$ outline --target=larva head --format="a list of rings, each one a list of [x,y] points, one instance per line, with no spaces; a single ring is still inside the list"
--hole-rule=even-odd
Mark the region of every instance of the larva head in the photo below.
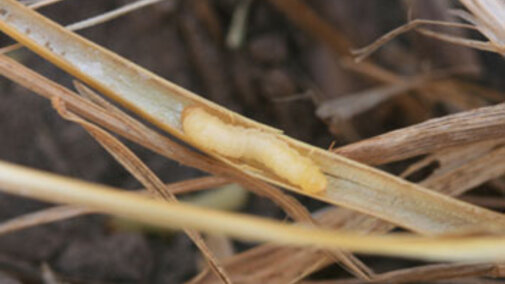
[[[191,130],[196,129],[204,129],[209,126],[223,123],[218,117],[213,115],[208,112],[203,108],[198,106],[189,106],[184,109],[181,114],[181,119],[183,131],[187,134],[191,134]]]
[[[181,114],[181,120],[183,128],[184,131],[184,125],[186,121],[189,122],[188,118],[191,119],[191,117],[199,117],[207,114],[201,107],[195,106],[189,106],[185,108],[184,108]]]
[[[204,138],[207,126],[208,126],[207,121],[213,117],[200,107],[194,106],[189,106],[184,109],[181,115],[182,128],[184,132],[192,142],[202,147],[206,147],[205,139]]]
[[[303,176],[303,180],[300,183],[300,187],[305,191],[309,193],[316,194],[325,191],[327,186],[327,179],[325,175],[317,168],[314,169],[306,171]]]
[[[197,106],[189,106],[184,109],[181,115],[182,128],[186,135],[188,135],[190,139],[195,140],[195,138],[200,138],[200,136],[205,136],[205,131],[209,125],[215,124],[213,122],[219,122],[219,119],[213,116],[206,111],[202,108]],[[194,142],[199,142],[198,140]]]

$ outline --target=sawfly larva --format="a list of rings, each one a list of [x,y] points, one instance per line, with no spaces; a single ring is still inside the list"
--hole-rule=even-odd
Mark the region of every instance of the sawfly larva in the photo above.
[[[253,160],[262,164],[273,171],[277,175],[300,187],[306,192],[317,193],[325,190],[327,183],[326,177],[314,162],[308,158],[303,156],[285,142],[271,134],[255,129],[250,129],[239,126],[229,125],[217,117],[207,112],[202,107],[191,106],[184,109],[182,116],[182,127],[184,132],[194,144],[207,150],[213,151],[226,157],[249,160]]]

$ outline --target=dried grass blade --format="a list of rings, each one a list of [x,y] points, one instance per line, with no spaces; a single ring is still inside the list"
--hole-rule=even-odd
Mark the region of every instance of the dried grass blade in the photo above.
[[[425,29],[419,29],[416,31],[426,36],[430,37],[446,42],[454,44],[468,47],[490,52],[503,53],[499,48],[489,42],[485,42],[477,40],[467,39],[442,33],[429,30]]]
[[[117,108],[108,106],[106,110],[83,99],[67,89],[34,72],[13,60],[5,56],[0,55],[0,73],[21,85],[49,99],[56,97],[61,98],[68,105],[68,109],[130,140],[166,157],[177,161],[185,165],[191,166],[210,173],[227,176],[259,194],[271,199],[287,212],[289,216],[298,221],[312,221],[309,212],[293,198],[286,195],[276,188],[222,165],[218,162],[212,161],[181,146],[148,128],[132,118],[127,116]],[[89,96],[97,96],[88,89],[80,85],[80,91],[87,92]]]
[[[35,1],[26,1],[29,3],[22,3],[33,9],[37,9],[54,4],[65,0],[37,0]],[[31,2],[33,3],[30,3]]]
[[[44,262],[41,266],[41,275],[44,282],[44,284],[64,284],[56,275],[54,272],[46,262]]]
[[[214,176],[208,176],[206,177],[196,178],[179,182],[167,184],[166,183],[164,187],[167,192],[174,194],[178,194],[194,192],[217,187],[232,183],[231,182],[230,179],[224,177]]]
[[[128,107],[147,118],[157,125],[184,140],[188,140],[180,128],[181,110],[190,105],[198,105],[210,110],[224,119],[246,127],[256,128],[276,135],[304,155],[308,156],[325,171],[329,180],[329,186],[326,193],[309,196],[333,204],[340,205],[384,219],[415,231],[430,234],[479,230],[492,231],[505,229],[505,219],[502,215],[439,195],[379,171],[343,158],[328,152],[280,135],[279,131],[252,121],[205,100],[169,82],[72,33],[12,0],[1,0],[0,5],[0,29],[7,33],[59,66]],[[229,166],[253,176],[307,195],[298,188],[273,175],[264,169],[249,166],[246,171],[244,162],[227,160],[215,154],[214,157],[228,163]],[[35,26],[38,28],[37,32],[26,33],[26,28]]]
[[[233,49],[237,49],[241,47],[245,37],[248,18],[249,13],[252,0],[246,0],[244,1],[240,1],[235,8],[231,20],[229,29],[226,38],[226,44],[228,48]]]
[[[342,119],[349,119],[362,112],[372,108],[378,104],[393,97],[425,83],[425,81],[419,78],[411,80],[408,80],[400,82],[396,84],[378,87],[370,89],[360,92],[339,97],[328,101],[322,102],[316,111],[317,116],[322,119],[328,119],[336,116]]]
[[[330,100],[324,102],[317,108],[316,113],[321,119],[328,119],[336,116],[342,119],[350,119],[355,115],[370,109],[382,102],[401,94],[409,90],[417,88],[437,80],[443,79],[449,76],[458,74],[473,73],[477,67],[473,66],[461,66],[442,70],[436,70],[429,74],[423,74],[415,76],[411,78],[405,79],[393,84],[377,87],[360,92],[343,96]]]
[[[226,213],[173,202],[169,203],[146,198],[133,193],[124,192],[117,189],[67,178],[3,162],[0,162],[0,186],[4,192],[51,202],[66,203],[89,207],[94,209],[148,224],[168,228],[190,228],[212,233],[221,233],[238,238],[261,241],[268,241],[297,246],[313,246],[321,248],[339,249],[343,248],[362,253],[371,253],[434,260],[450,260],[493,261],[504,260],[505,238],[501,236],[482,236],[430,238],[407,235],[368,236],[360,234],[305,227],[297,225],[290,225],[275,221],[233,213]]]
[[[157,125],[177,136],[184,139],[180,126],[180,117],[182,109],[189,105],[205,104],[227,113],[225,109],[204,100],[192,93],[172,83],[166,81],[158,76],[83,38],[66,30],[62,27],[14,1],[2,0],[0,4],[0,24],[8,35],[11,31],[17,34],[21,31],[24,39],[18,38],[18,40],[29,48],[40,51],[42,56],[71,73],[87,84],[104,94],[110,96],[119,102],[137,111]],[[276,132],[278,131],[249,120],[249,124]],[[144,97],[144,102],[137,101],[140,97]],[[37,26],[37,30],[31,30]]]
[[[122,16],[126,14],[147,6],[158,3],[166,0],[140,0],[130,3],[110,11],[87,19],[70,25],[66,26],[67,29],[75,31],[75,30],[79,30],[101,24],[105,22],[109,21]]]
[[[0,223],[0,235],[11,233],[15,231],[21,230],[35,226],[54,222],[75,217],[80,216],[87,214],[95,213],[95,210],[84,207],[73,206],[67,205],[58,206],[43,210],[32,213],[25,214]]]
[[[309,213],[296,199],[283,193],[279,189],[257,180],[253,179],[246,175],[217,163],[184,148],[146,127],[106,101],[80,83],[75,84],[78,90],[87,97],[98,103],[101,107],[91,104],[59,85],[45,78],[7,57],[0,55],[0,73],[22,85],[47,98],[57,97],[65,101],[71,110],[119,134],[164,156],[173,159],[182,163],[214,174],[225,175],[244,185],[253,192],[271,199],[277,204],[291,217],[296,221],[310,223],[314,222]],[[366,270],[362,270],[360,264],[350,255],[346,253],[329,252],[333,259],[337,259],[357,275],[367,279]]]
[[[505,39],[505,2],[498,0],[487,0],[483,1],[467,0],[460,0],[460,2],[473,14],[463,18],[475,24],[476,28],[492,42],[494,46],[501,50],[502,55],[504,51]]]
[[[126,14],[147,6],[154,4],[165,0],[140,0],[135,2],[131,3],[97,16],[86,19],[66,26],[66,28],[72,31],[76,31],[98,25],[122,16]],[[17,50],[23,47],[21,44],[15,44],[1,48],[0,49],[0,54],[7,53]],[[58,2],[63,0],[51,0],[49,1],[41,1],[37,2],[33,5],[28,6],[34,10],[35,9]]]
[[[494,106],[484,107],[439,118],[432,119],[425,122],[381,135],[342,147],[334,150],[337,153],[352,159],[370,164],[383,164],[437,151],[444,148],[448,148],[452,146],[468,144],[475,142],[496,139],[505,136],[505,104],[499,104]]]
[[[427,161],[439,161],[440,166],[436,171],[421,183],[452,196],[459,195],[474,187],[505,174],[505,166],[503,154],[503,146],[499,146],[503,142],[497,141],[474,144],[455,148],[427,157]],[[238,276],[249,273],[249,267],[254,267],[255,274],[250,275],[250,282],[286,282],[299,277],[299,270],[306,269],[307,274],[310,270],[314,272],[331,264],[325,256],[315,250],[305,249],[282,248],[270,245],[263,245],[237,255],[223,263],[231,275],[232,280],[236,280]],[[319,223],[326,227],[365,232],[384,233],[394,228],[392,224],[367,216],[341,208],[327,209],[314,216]],[[201,281],[195,283],[203,283],[212,282],[212,275],[207,272],[200,275]],[[283,259],[292,259],[294,257],[300,261],[284,265]],[[282,276],[271,270],[272,265],[283,271]],[[319,265],[309,266],[315,263]],[[473,179],[469,182],[468,177]],[[420,164],[427,165],[421,161]]]
[[[0,223],[0,235],[6,234],[32,227],[54,222],[69,219],[88,214],[99,213],[95,210],[83,207],[64,205],[49,208],[19,216],[9,220]],[[165,186],[166,191],[174,194],[178,194],[192,192],[219,186],[229,183],[229,180],[225,178],[212,176],[210,177],[197,178],[180,182],[167,184]]]
[[[279,205],[295,220],[302,222],[313,223],[310,213],[295,199],[285,194],[273,187],[257,181],[250,181],[248,184],[249,189],[260,195],[266,196],[271,199]],[[148,133],[151,131],[140,123],[127,115],[122,111],[102,98],[84,85],[78,82],[73,82],[79,92],[79,93],[97,103],[106,109],[108,114],[111,114],[126,122],[135,129],[138,129],[138,132],[143,133]],[[171,158],[186,164],[185,160],[181,159],[181,155],[187,156],[185,149],[179,146],[180,155],[176,157]],[[190,164],[190,165],[206,171],[211,170],[208,168],[202,168],[197,166],[199,165]],[[153,140],[152,135],[148,135],[146,139]],[[158,140],[163,139],[159,136]],[[213,165],[213,166],[215,170],[215,165]],[[243,180],[243,178],[238,180]]]
[[[472,277],[481,277],[485,276],[494,278],[503,277],[505,274],[505,270],[502,264],[485,263],[481,264],[435,264],[397,270],[380,274],[370,283],[417,283],[422,282],[453,279],[460,279]],[[362,283],[359,279],[338,280],[331,282],[337,284],[355,284]]]
[[[504,141],[499,141],[487,151],[478,156],[467,159],[464,157],[456,159],[461,161],[461,165],[451,165],[435,170],[431,176],[422,182],[422,184],[439,190],[441,192],[453,195],[459,195],[488,181],[495,179],[505,174],[505,150]],[[445,155],[442,153],[432,155],[437,158]],[[462,150],[456,149],[448,152],[457,152]],[[477,149],[480,145],[469,148]]]
[[[409,282],[430,281],[450,279],[458,279],[472,277],[477,277],[486,276],[495,278],[505,276],[503,264],[487,263],[485,264],[436,264],[417,267],[409,269],[405,269],[389,272],[378,276],[376,282]]]
[[[471,25],[458,23],[447,22],[431,20],[419,19],[414,19],[406,24],[399,27],[385,34],[379,38],[369,45],[362,48],[352,50],[352,54],[358,57],[354,59],[358,62],[363,60],[385,44],[400,35],[418,27],[424,25],[433,25],[442,26],[457,27],[462,28],[475,29],[475,27]]]
[[[175,195],[167,191],[163,183],[137,156],[116,138],[97,126],[84,120],[66,109],[62,100],[58,98],[53,100],[53,105],[61,116],[66,119],[79,124],[94,138],[126,169],[140,182],[144,185],[149,192],[154,196],[160,197],[171,202],[177,202]],[[219,276],[223,283],[232,283],[226,272],[219,263],[217,259],[206,245],[200,234],[194,230],[184,229],[185,233],[189,236],[202,253],[213,271]]]
[[[505,54],[505,21],[502,20],[505,16],[505,5],[499,0],[479,1],[469,0],[459,0],[473,13],[471,14],[461,11],[455,11],[454,14],[472,23],[472,25],[467,24],[420,19],[413,20],[408,23],[393,30],[381,37],[368,46],[351,51],[356,56],[356,61],[361,61],[382,46],[399,35],[416,28],[421,34],[447,42],[486,51],[495,52],[501,54]],[[458,37],[425,29],[417,28],[423,25],[430,25],[445,26],[479,30],[484,35],[491,41],[486,42]]]
[[[270,3],[282,13],[286,15],[291,22],[302,30],[309,36],[313,37],[320,42],[330,47],[336,54],[340,56],[343,61],[353,61],[349,59],[350,49],[350,44],[346,36],[333,27],[331,23],[323,19],[311,6],[300,0],[270,0]],[[402,79],[395,74],[386,70],[379,66],[369,62],[358,64],[354,62],[351,64],[345,64],[348,69],[370,78],[384,82],[392,83],[397,82]]]

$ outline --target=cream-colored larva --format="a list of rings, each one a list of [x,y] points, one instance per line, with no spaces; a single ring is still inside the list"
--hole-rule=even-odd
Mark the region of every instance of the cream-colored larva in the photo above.
[[[207,112],[202,107],[191,106],[184,109],[182,116],[182,127],[184,132],[193,143],[207,150],[213,151],[227,157],[248,160],[253,160],[262,164],[275,172],[275,174],[302,188],[305,191],[313,193],[324,191],[327,185],[327,179],[315,163],[311,160],[303,156],[297,151],[292,148],[285,142],[276,137],[272,134],[255,129],[250,129],[239,126],[235,126],[227,124],[217,117]]]

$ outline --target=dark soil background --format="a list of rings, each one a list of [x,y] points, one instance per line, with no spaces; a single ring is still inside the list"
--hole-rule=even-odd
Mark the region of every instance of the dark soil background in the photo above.
[[[436,97],[426,98],[413,93],[383,103],[378,107],[357,116],[350,122],[357,132],[351,134],[339,131],[339,125],[318,119],[314,112],[319,102],[376,86],[377,82],[345,69],[338,63],[339,55],[291,22],[268,1],[253,1],[249,12],[244,43],[238,50],[232,50],[225,45],[225,38],[238,0],[195,0],[183,1],[167,0],[104,24],[87,29],[79,33],[160,75],[211,100],[259,121],[282,129],[291,136],[327,149],[334,140],[337,146],[465,108]],[[180,233],[159,233],[123,230],[116,227],[108,216],[86,216],[26,230],[0,237],[0,283],[41,283],[41,264],[46,263],[57,274],[74,283],[180,283],[196,274],[199,254],[187,237]],[[0,83],[0,159],[82,179],[129,189],[140,188],[139,184],[98,145],[81,127],[63,120],[52,109],[49,102],[4,79]],[[482,72],[471,80],[493,88],[503,88],[503,82],[499,76],[504,69],[503,60],[496,55],[479,53],[472,50],[438,42],[411,32],[389,44],[373,56],[374,60],[400,75],[414,75],[425,69],[467,64],[480,65]],[[352,1],[314,0],[306,2],[323,18],[344,34],[353,47],[360,47],[406,21],[407,8],[402,1]],[[65,25],[110,10],[132,1],[69,0],[44,9],[40,12]],[[139,147],[128,144],[165,182],[178,181],[203,175],[198,171],[180,166]],[[42,203],[0,194],[0,221],[49,206]],[[60,83],[70,87],[72,78],[31,53],[25,50],[15,53],[16,59]],[[252,196],[242,211],[264,216],[284,218],[284,214],[268,200]],[[449,1],[422,1],[423,5],[415,5],[416,16],[443,20]],[[322,207],[321,203],[300,198],[312,210]],[[332,266],[326,273],[336,275],[345,273]],[[408,262],[397,261],[396,266],[407,265]],[[2,45],[12,42],[3,36]],[[243,249],[248,245],[238,244],[237,249]]]

